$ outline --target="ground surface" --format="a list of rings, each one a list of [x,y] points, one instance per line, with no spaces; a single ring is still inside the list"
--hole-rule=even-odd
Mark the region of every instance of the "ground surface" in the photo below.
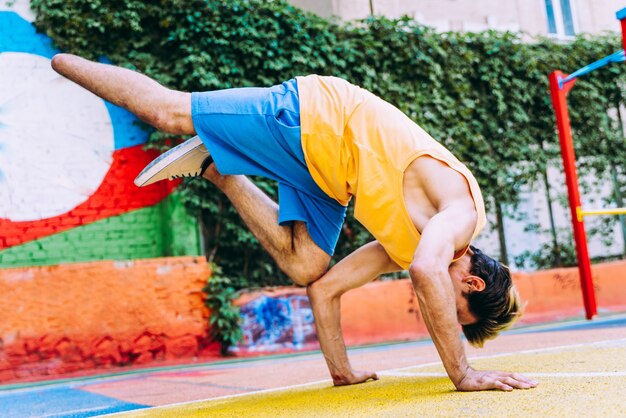
[[[86,417],[118,412],[120,416],[153,416],[162,417],[209,416],[316,416],[573,416],[578,415],[613,417],[626,416],[626,314],[587,321],[568,322],[516,330],[500,337],[482,350],[468,349],[471,364],[480,369],[500,369],[523,372],[541,383],[536,389],[507,393],[495,392],[458,393],[445,375],[432,343],[428,341],[373,346],[350,350],[353,367],[379,371],[381,380],[360,385],[336,388],[331,385],[321,353],[211,363],[189,367],[176,367],[99,377],[59,381],[52,383],[0,387],[0,409],[2,417]]]

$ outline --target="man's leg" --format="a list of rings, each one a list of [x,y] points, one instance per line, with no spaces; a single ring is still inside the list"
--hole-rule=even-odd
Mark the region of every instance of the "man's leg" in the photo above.
[[[146,76],[124,68],[94,62],[69,54],[59,54],[52,59],[52,66],[56,71],[102,98],[132,112],[145,122],[162,131],[175,134],[195,134],[191,113],[191,94],[168,89]],[[210,180],[225,193],[251,231],[284,272],[297,284],[306,285],[321,277],[326,270],[331,257],[317,246],[310,237],[306,227],[302,222],[295,222],[292,228],[278,225],[278,206],[249,180],[244,176],[221,176],[212,164],[203,176]]]
[[[319,247],[311,238],[304,223],[296,220],[292,227],[278,225],[278,205],[273,201],[246,177],[242,175],[221,176],[213,163],[203,176],[214,183],[229,199],[250,230],[283,271],[298,285],[308,285],[322,276],[326,271],[331,257]]]
[[[191,114],[191,94],[168,89],[145,75],[121,67],[93,62],[71,54],[58,54],[52,58],[52,66],[54,70],[102,98],[112,103],[128,110],[145,122],[164,132],[175,134],[195,134]]]

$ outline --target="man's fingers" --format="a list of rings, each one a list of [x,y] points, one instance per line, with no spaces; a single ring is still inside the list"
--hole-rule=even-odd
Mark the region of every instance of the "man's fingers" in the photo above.
[[[499,380],[496,380],[494,383],[494,388],[497,389],[504,391],[512,391],[513,389],[514,388],[505,383]]]
[[[377,380],[379,379],[377,374],[374,372],[365,372],[360,380],[360,383],[365,382],[371,379],[373,380]]]
[[[506,377],[501,379],[502,382],[509,386],[513,388],[522,389],[527,389],[532,387],[531,384],[523,381],[518,380],[512,377]]]
[[[352,376],[348,378],[344,379],[334,379],[333,384],[336,386],[340,386],[356,384],[364,383],[371,379],[373,380],[377,380],[379,379],[378,375],[374,372],[354,372]]]
[[[505,391],[511,391],[515,389],[529,389],[537,386],[537,382],[529,379],[519,374],[515,373],[495,371],[483,371],[485,372],[471,370],[457,386],[457,389],[462,391],[489,390],[493,389]]]
[[[517,380],[528,384],[531,386],[529,387],[536,387],[538,384],[538,382],[528,378],[524,376],[517,373],[514,373],[510,376]]]

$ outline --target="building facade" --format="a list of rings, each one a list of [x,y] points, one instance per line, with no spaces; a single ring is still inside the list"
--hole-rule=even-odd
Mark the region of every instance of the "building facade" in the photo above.
[[[479,31],[489,29],[519,31],[532,35],[552,36],[566,38],[578,33],[600,33],[606,31],[619,31],[619,25],[615,17],[615,12],[626,6],[625,2],[618,0],[430,0],[289,0],[292,4],[325,17],[336,16],[347,20],[364,18],[371,14],[382,15],[392,18],[407,15],[424,24],[435,28],[440,31]]]

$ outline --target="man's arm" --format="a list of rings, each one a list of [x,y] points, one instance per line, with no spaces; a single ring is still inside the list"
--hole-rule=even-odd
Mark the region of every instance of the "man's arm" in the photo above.
[[[349,362],[341,330],[340,311],[340,297],[348,290],[359,287],[374,279],[381,274],[394,271],[399,271],[400,267],[392,261],[378,242],[374,241],[363,246],[335,265],[322,277],[307,287],[307,291],[315,319],[316,326],[319,342],[335,386],[366,382],[369,379],[379,379],[375,373],[354,371]]]
[[[532,388],[537,384],[517,374],[501,372],[486,372],[473,370],[467,362],[460,336],[459,326],[456,315],[456,305],[453,287],[448,268],[454,258],[455,248],[462,248],[470,239],[476,221],[472,208],[463,203],[457,204],[453,203],[430,219],[423,230],[419,244],[409,271],[418,299],[422,315],[447,372],[457,389],[464,391],[496,389],[509,391],[515,388]]]

